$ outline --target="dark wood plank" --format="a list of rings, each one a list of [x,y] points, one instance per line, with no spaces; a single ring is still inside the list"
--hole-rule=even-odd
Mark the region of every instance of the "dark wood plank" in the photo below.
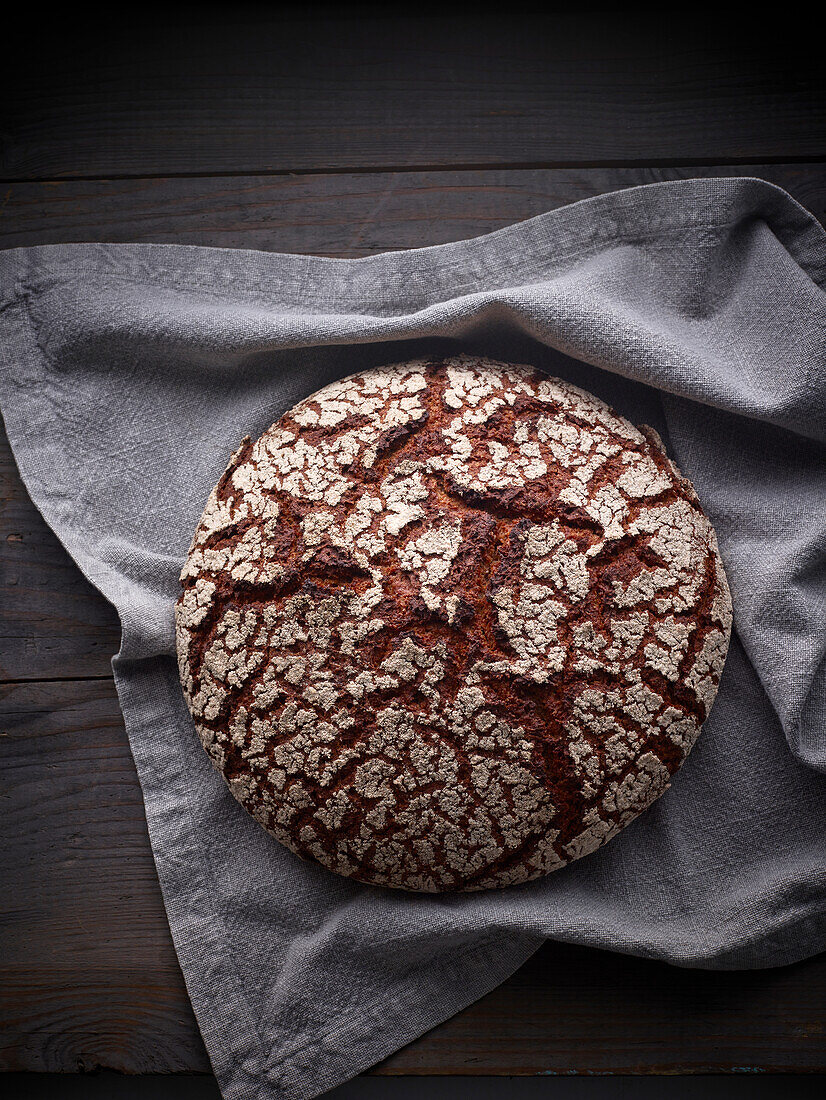
[[[0,962],[1,1069],[72,1071],[102,1066],[129,1072],[175,1072],[208,1068],[170,939],[149,846],[139,789],[112,683],[104,682],[16,684],[1,688],[0,760],[5,824],[0,868],[4,889]],[[500,988],[373,1070],[381,1074],[671,1073],[826,1071],[826,955],[780,970],[726,973],[691,971],[561,944],[549,944]]]
[[[0,966],[0,1017],[3,1033],[0,1043],[0,1073],[17,1072],[89,1073],[103,1068],[131,1074],[158,1073],[211,1072],[210,1063],[194,1018],[180,971],[162,972],[157,965],[149,968],[118,966],[113,963],[106,967]],[[120,944],[121,958],[130,950],[125,937]]]
[[[826,110],[816,37],[780,21],[736,20],[719,9],[713,20],[662,10],[655,19],[629,9],[569,16],[531,6],[484,18],[475,11],[447,18],[439,7],[402,17],[379,14],[338,15],[299,8],[287,15],[238,6],[161,11],[127,8],[105,21],[77,10],[51,19],[32,51],[28,19],[5,29],[4,74],[8,115],[0,147],[0,178],[92,177],[393,167],[597,164],[822,158]]]
[[[3,808],[3,843],[0,847],[0,879],[4,883],[0,943],[0,1070],[89,1070],[101,1064],[127,1072],[207,1070],[208,1064],[171,941],[147,833],[140,790],[112,681],[0,686],[0,779]]]
[[[0,681],[57,677],[111,676],[110,659],[120,646],[120,626],[115,610],[84,577],[33,505],[21,481],[9,447],[4,428],[0,420]]]
[[[723,973],[678,969],[662,963],[568,945],[549,943],[497,990],[381,1064],[374,1072],[437,1074],[559,1074],[582,1073],[641,1074],[821,1072],[826,1071],[826,1038],[823,1025],[826,1006],[826,955],[783,969]]]
[[[781,186],[826,223],[826,166],[814,164],[786,165],[753,164],[704,167],[498,170],[201,178],[4,184],[0,189],[0,247],[80,241],[138,241],[211,245],[342,256],[360,256],[393,249],[444,243],[481,234],[577,200],[625,187],[693,176],[755,175]]]

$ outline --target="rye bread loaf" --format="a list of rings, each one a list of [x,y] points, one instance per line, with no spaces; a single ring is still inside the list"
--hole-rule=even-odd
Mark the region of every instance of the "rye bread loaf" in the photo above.
[[[275,837],[298,855],[365,882],[427,892],[500,887],[536,878],[598,848],[659,797],[693,745],[715,696],[729,641],[732,605],[714,534],[690,485],[671,464],[655,432],[634,427],[598,399],[568,384],[523,368],[465,356],[436,362],[417,361],[366,371],[329,385],[288,412],[255,443],[245,439],[207,502],[185,565],[176,613],[180,679],[202,743],[237,799]]]

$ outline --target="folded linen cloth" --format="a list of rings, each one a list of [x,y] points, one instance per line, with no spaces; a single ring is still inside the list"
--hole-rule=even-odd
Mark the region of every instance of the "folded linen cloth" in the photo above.
[[[826,296],[826,235],[785,192],[756,179],[659,183],[591,199],[471,241],[351,261],[184,246],[74,245],[19,249],[0,254],[0,401],[14,453],[32,498],[77,563],[120,612],[124,639],[112,666],[143,790],[151,840],[176,948],[216,1075],[226,1098],[310,1098],[369,1066],[496,986],[549,936],[692,966],[728,968],[779,965],[826,947]],[[697,746],[666,796],[604,849],[538,882],[482,894],[419,896],[359,885],[297,860],[244,814],[202,752],[183,701],[174,660],[173,608],[182,561],[207,495],[243,435],[256,436],[294,402],[335,378],[383,362],[462,350],[535,365],[603,397],[634,421],[652,424],[695,487],[716,528],[733,592],[736,632],[715,707]]]

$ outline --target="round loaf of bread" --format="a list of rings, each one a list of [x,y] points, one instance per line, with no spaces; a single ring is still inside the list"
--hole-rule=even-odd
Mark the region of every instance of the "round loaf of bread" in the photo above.
[[[688,481],[672,466],[655,432],[636,428],[595,397],[527,368],[464,356],[440,361],[415,361],[366,371],[333,383],[291,409],[256,442],[244,440],[208,501],[187,557],[177,609],[177,645],[183,690],[204,747],[239,801],[265,829],[299,856],[364,882],[427,892],[503,887],[539,877],[598,848],[662,794],[694,743],[715,696],[729,642],[732,604],[714,533]]]

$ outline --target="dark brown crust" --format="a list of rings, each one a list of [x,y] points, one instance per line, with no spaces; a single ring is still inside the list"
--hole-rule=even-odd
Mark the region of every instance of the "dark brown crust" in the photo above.
[[[719,681],[730,629],[730,600],[714,537],[691,486],[673,467],[652,430],[638,431],[590,395],[522,368],[462,358],[397,366],[347,378],[293,408],[254,445],[245,440],[212,495],[193,541],[178,607],[179,660],[185,693],[205,746],[238,798],[276,837],[302,856],[364,881],[427,891],[508,885],[544,874],[600,845],[659,796],[696,738]]]

